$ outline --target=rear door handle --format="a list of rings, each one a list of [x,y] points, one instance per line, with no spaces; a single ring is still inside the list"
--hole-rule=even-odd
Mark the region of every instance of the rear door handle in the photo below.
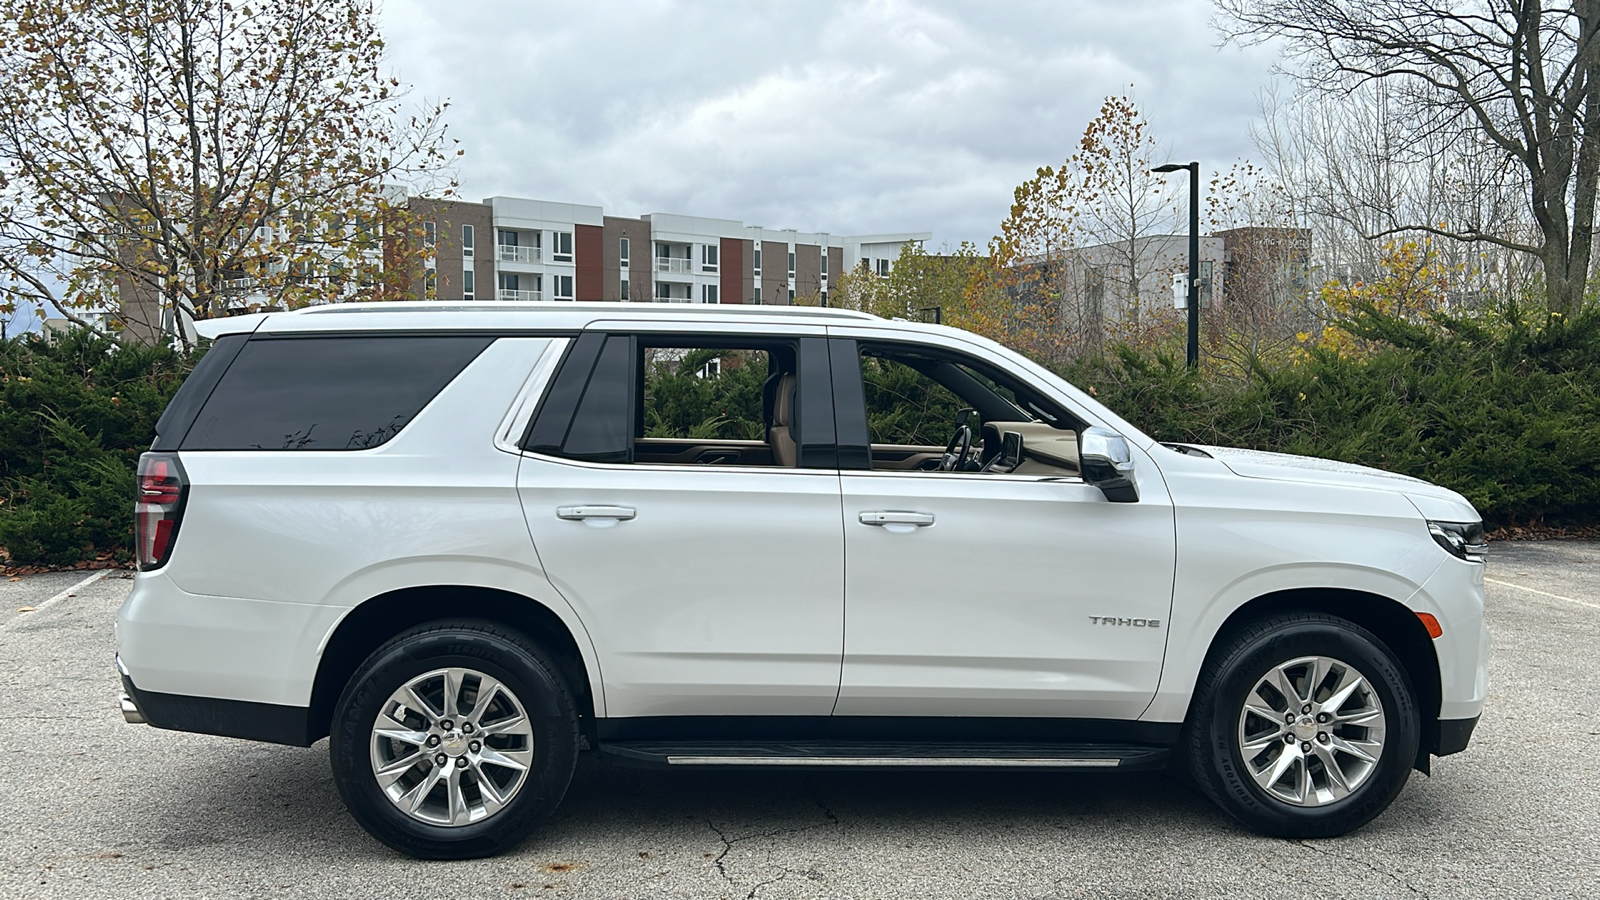
[[[865,511],[860,513],[859,520],[862,524],[878,526],[901,526],[922,527],[931,526],[935,520],[934,515],[930,513],[907,511]]]
[[[636,510],[630,507],[607,505],[573,505],[556,507],[557,517],[566,520],[609,520],[613,521],[630,520],[636,517]]]

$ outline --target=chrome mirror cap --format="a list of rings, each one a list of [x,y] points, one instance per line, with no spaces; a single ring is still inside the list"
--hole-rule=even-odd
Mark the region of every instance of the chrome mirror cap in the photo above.
[[[1137,486],[1134,481],[1134,467],[1130,449],[1124,437],[1106,428],[1095,426],[1082,431],[1079,436],[1079,453],[1080,471],[1085,482],[1099,487],[1110,502],[1136,502],[1138,498]]]

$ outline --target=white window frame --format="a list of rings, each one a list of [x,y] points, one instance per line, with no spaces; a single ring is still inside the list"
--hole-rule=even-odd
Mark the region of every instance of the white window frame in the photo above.
[[[624,277],[620,281],[619,300],[626,302],[630,301],[630,280]]]
[[[573,244],[573,232],[552,232],[552,253],[551,258],[553,262],[571,263],[574,259]]]
[[[553,300],[564,300],[569,301],[574,298],[574,276],[568,275],[556,274],[551,276],[553,281],[551,296]]]
[[[463,270],[463,298],[468,300],[475,299],[475,273],[473,269],[468,268]]]
[[[790,249],[788,256],[788,277],[792,280],[795,276],[795,253],[793,249]]]
[[[624,236],[619,239],[619,269],[630,269],[631,244],[629,237]]]
[[[709,284],[701,285],[702,289],[701,294],[701,302],[708,304],[716,304],[720,302],[719,289],[719,285]]]
[[[721,247],[717,244],[703,244],[701,248],[701,272],[706,273],[718,273],[720,261],[719,256]]]
[[[438,225],[436,221],[432,220],[427,220],[423,222],[423,244],[424,248],[431,249],[437,247],[438,235]]]
[[[475,253],[475,229],[473,225],[467,224],[461,225],[462,243],[462,255],[464,259],[469,259],[474,257]]]
[[[755,276],[760,276],[762,269],[762,250],[759,245],[753,248],[754,262],[753,269]]]

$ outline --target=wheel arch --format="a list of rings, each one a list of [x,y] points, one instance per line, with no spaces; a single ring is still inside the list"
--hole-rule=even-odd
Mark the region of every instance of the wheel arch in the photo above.
[[[353,608],[336,626],[325,643],[314,680],[307,724],[308,743],[329,735],[333,710],[350,678],[365,659],[383,643],[408,628],[443,618],[481,618],[517,629],[551,653],[578,701],[581,732],[592,739],[596,712],[595,691],[588,664],[574,634],[555,612],[532,598],[506,590],[481,586],[433,585],[396,589],[371,598]]]
[[[1231,613],[1216,633],[1203,663],[1204,668],[1211,666],[1218,651],[1236,631],[1259,619],[1284,612],[1316,612],[1343,618],[1369,631],[1386,645],[1400,661],[1417,692],[1418,707],[1421,713],[1421,740],[1414,768],[1429,773],[1430,751],[1437,744],[1442,694],[1442,680],[1437,652],[1425,627],[1414,611],[1392,598],[1364,591],[1335,588],[1303,588],[1276,591],[1259,596],[1243,604]]]

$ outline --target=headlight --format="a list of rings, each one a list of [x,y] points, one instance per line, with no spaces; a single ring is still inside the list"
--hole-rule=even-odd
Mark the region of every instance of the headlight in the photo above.
[[[1476,563],[1483,563],[1486,557],[1487,545],[1481,521],[1469,523],[1430,521],[1428,525],[1430,533],[1436,542],[1449,553],[1465,561]]]

